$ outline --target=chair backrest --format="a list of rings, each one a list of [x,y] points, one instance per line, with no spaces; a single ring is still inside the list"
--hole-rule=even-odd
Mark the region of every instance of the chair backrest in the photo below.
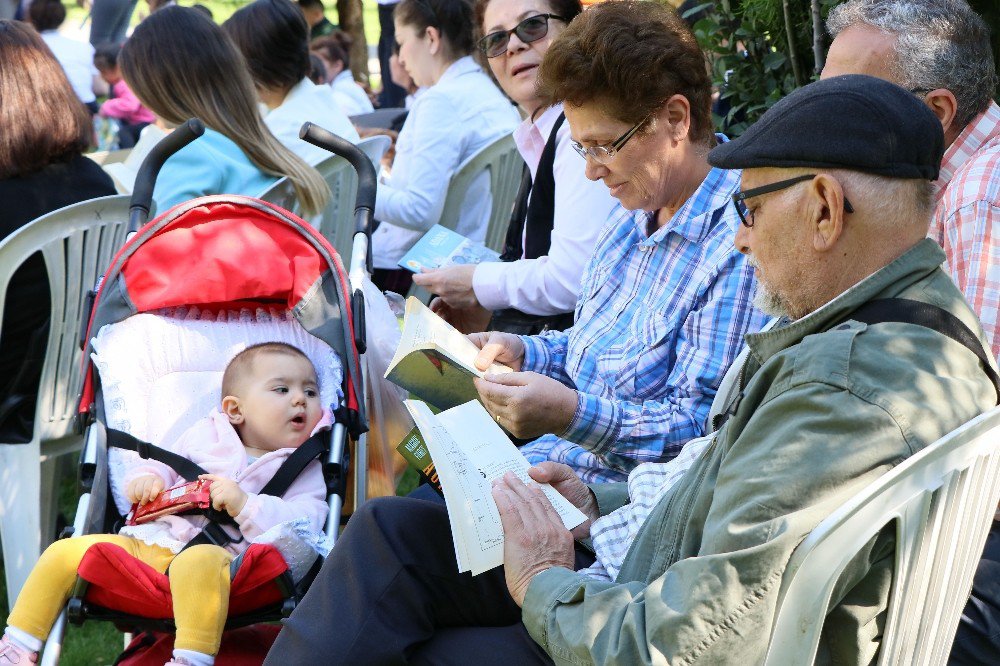
[[[388,150],[392,143],[391,137],[384,135],[375,135],[361,139],[357,145],[370,159],[378,172],[380,168],[381,159]]]
[[[356,171],[343,157],[332,155],[314,166],[321,174],[331,191],[330,199],[322,214],[310,221],[335,248],[346,265],[350,258],[354,231],[353,213],[358,184]],[[284,176],[257,197],[297,214],[301,216],[301,208],[291,182]],[[380,135],[362,139],[357,145],[372,161],[377,171],[382,156],[391,144],[391,138]]]
[[[506,230],[519,185],[524,164],[511,135],[506,134],[483,148],[460,165],[450,181],[439,224],[454,231],[457,227],[468,191],[478,175],[486,170],[489,174],[492,205],[484,245],[499,252],[503,251]]]
[[[115,195],[75,204],[50,213],[27,224],[0,242],[0,313],[3,312],[7,288],[15,271],[34,253],[41,251],[46,266],[51,296],[50,328],[35,413],[34,441],[45,443],[65,438],[73,434],[82,369],[79,340],[86,293],[91,290],[110,264],[114,254],[124,245],[128,222],[129,196]]]
[[[896,537],[895,568],[879,664],[945,664],[1000,495],[1000,407],[972,420],[911,457],[873,483],[819,524],[793,553],[786,570],[766,662],[769,666],[813,663],[832,591],[846,565],[882,528],[894,522]]]

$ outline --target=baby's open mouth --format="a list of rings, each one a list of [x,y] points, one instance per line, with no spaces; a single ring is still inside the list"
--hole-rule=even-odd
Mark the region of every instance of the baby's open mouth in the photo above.
[[[298,424],[304,424],[305,420],[305,416],[303,415],[297,415],[291,419],[292,422]]]

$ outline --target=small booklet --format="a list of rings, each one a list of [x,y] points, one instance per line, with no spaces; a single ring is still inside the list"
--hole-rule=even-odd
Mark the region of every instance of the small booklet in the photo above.
[[[415,297],[407,299],[400,341],[384,377],[439,409],[447,409],[479,398],[472,379],[488,373],[497,374],[512,372],[511,368],[495,362],[486,372],[478,370],[474,365],[479,350],[469,339],[433,312]]]
[[[439,495],[443,496],[443,490],[433,461],[418,428],[414,427],[400,443],[396,448],[397,452],[419,473],[421,478],[427,482]]]
[[[491,493],[492,481],[511,471],[528,485],[539,485],[569,530],[585,522],[586,516],[548,484],[538,484],[527,475],[530,465],[479,401],[472,401],[435,415],[424,402],[408,399],[405,404],[413,417],[434,462],[442,487],[451,526],[459,572],[469,571],[475,576],[503,564],[504,535],[498,509]]]
[[[184,482],[161,492],[156,498],[141,506],[135,503],[126,519],[126,525],[132,526],[146,523],[165,515],[175,515],[193,513],[211,507],[210,488],[212,482],[208,480],[197,480],[190,482]]]
[[[132,194],[136,177],[143,161],[160,140],[167,136],[167,132],[154,125],[149,125],[140,132],[139,139],[135,146],[129,150],[126,158],[121,162],[109,163],[103,165],[104,170],[111,176],[119,193],[126,194]]]
[[[416,273],[424,270],[454,265],[478,264],[484,262],[500,261],[500,254],[486,247],[481,243],[472,241],[451,230],[439,225],[434,225],[399,261],[398,266]]]

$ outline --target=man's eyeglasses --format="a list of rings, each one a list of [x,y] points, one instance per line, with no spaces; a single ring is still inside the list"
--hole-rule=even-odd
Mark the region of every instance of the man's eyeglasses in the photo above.
[[[652,113],[644,118],[617,139],[608,144],[586,147],[576,141],[571,141],[571,145],[580,156],[585,159],[589,156],[595,161],[600,164],[608,164],[652,115]]]
[[[510,35],[515,34],[524,43],[530,43],[543,38],[548,34],[548,19],[554,19],[566,22],[566,18],[553,14],[539,14],[525,19],[509,30],[500,30],[486,35],[478,41],[478,46],[488,58],[494,58],[504,54],[508,47]]]
[[[789,179],[780,181],[759,187],[734,193],[732,198],[741,221],[744,226],[751,229],[754,225],[754,213],[749,213],[749,220],[747,216],[748,212],[745,203],[747,199],[785,189],[802,182],[814,179],[817,174],[808,174]],[[855,213],[854,209],[845,196],[844,201],[844,209],[846,213]]]

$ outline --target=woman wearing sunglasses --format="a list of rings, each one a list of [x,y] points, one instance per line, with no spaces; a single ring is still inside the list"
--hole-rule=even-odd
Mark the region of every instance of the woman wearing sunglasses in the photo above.
[[[518,105],[526,119],[514,132],[514,138],[528,169],[508,232],[503,262],[484,263],[477,266],[453,266],[416,275],[413,280],[438,296],[431,307],[466,333],[489,329],[530,334],[546,329],[559,331],[571,326],[584,267],[592,254],[599,232],[616,203],[602,184],[587,180],[580,158],[575,154],[561,104],[549,105],[535,91],[538,68],[550,44],[582,10],[579,0],[478,0],[475,9],[477,26],[483,35],[477,43],[501,87]]]
[[[399,134],[392,171],[376,193],[375,217],[381,221],[372,238],[375,283],[384,289],[405,293],[410,285],[410,273],[397,267],[398,261],[438,219],[445,199],[450,176],[462,162],[499,137],[512,131],[519,121],[518,114],[470,54],[473,48],[472,9],[467,0],[401,0],[394,10],[395,34],[399,49],[399,61],[420,88],[426,88],[415,101]],[[471,186],[456,232],[477,241],[483,241],[491,205],[488,174],[483,174]]]

